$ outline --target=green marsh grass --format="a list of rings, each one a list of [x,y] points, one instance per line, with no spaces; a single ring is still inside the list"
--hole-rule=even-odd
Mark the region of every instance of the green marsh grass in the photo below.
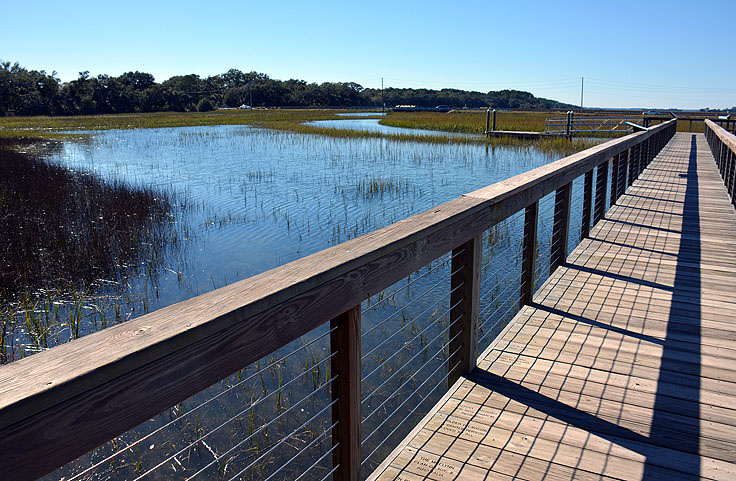
[[[57,144],[26,139],[0,139],[0,216],[4,227],[0,232],[0,266],[0,301],[2,305],[3,363],[78,337],[93,326],[107,325],[106,309],[99,308],[106,298],[93,299],[90,294],[106,284],[120,285],[141,271],[142,262],[149,264],[147,275],[153,283],[156,269],[149,266],[160,261],[172,247],[171,239],[177,229],[171,221],[173,207],[167,193],[143,188],[132,188],[120,182],[105,181],[87,172],[75,172],[45,161],[37,151],[57,148]],[[116,303],[116,319],[122,305],[129,307],[121,294]],[[8,331],[14,344],[8,346]]]
[[[379,138],[403,142],[484,144],[517,147],[531,146],[557,154],[568,155],[592,146],[593,142],[578,140],[572,142],[557,138],[551,139],[524,140],[504,138],[467,137],[442,135],[442,131],[481,134],[485,128],[485,112],[470,111],[443,113],[423,112],[419,113],[391,112],[380,123],[391,126],[435,130],[439,133],[430,135],[372,132],[356,130],[328,128],[304,124],[312,121],[342,119],[338,114],[347,112],[342,110],[296,109],[249,110],[220,110],[206,113],[192,112],[172,112],[63,117],[0,117],[0,137],[41,137],[49,139],[61,139],[78,138],[84,134],[69,132],[103,130],[225,125],[245,125],[310,135],[318,135],[336,138]],[[497,129],[502,130],[517,130],[544,131],[544,119],[553,114],[548,112],[504,112],[497,117]]]

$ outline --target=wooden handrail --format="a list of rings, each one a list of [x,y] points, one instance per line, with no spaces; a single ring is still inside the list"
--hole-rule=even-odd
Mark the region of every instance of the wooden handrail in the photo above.
[[[710,120],[705,120],[705,135],[718,167],[727,190],[732,200],[732,204],[736,207],[736,136]]]
[[[705,123],[721,141],[729,147],[732,151],[736,152],[736,135],[729,132],[720,125],[709,119],[705,119]]]
[[[31,479],[49,472],[208,387],[246,365],[255,362],[330,320],[346,318],[361,302],[453,249],[472,241],[484,231],[518,211],[538,202],[543,196],[569,185],[576,177],[587,174],[613,157],[645,143],[649,159],[667,141],[675,126],[674,119],[645,131],[624,136],[470,193],[376,231],[252,277],[0,367],[0,472],[12,479]],[[343,436],[355,440],[355,430],[343,427]],[[465,366],[473,366],[466,353],[463,357]],[[463,309],[478,311],[471,303]],[[346,372],[354,370],[350,359]],[[471,266],[477,259],[467,261]]]

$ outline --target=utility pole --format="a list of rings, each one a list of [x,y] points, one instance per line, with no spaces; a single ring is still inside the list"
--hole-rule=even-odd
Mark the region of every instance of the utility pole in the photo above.
[[[382,108],[382,112],[385,112],[385,108],[384,93],[383,94],[384,86],[384,80],[382,76],[381,81],[381,98]]]
[[[584,83],[584,77],[581,77],[581,88],[580,103],[580,107],[582,113],[583,107],[583,101]]]

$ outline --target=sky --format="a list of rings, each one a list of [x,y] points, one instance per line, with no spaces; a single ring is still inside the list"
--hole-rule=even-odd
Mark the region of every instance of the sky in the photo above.
[[[736,0],[684,1],[679,0],[555,1],[383,1],[357,2],[348,0],[311,2],[283,0],[187,2],[177,1],[76,2],[3,0],[0,34],[0,58],[34,70],[56,71],[62,82],[76,79],[81,71],[115,76],[134,70],[152,73],[159,83],[174,75],[199,74],[202,78],[236,68],[245,72],[256,71],[281,80],[296,78],[312,82],[356,82],[364,86],[406,88],[453,88],[482,91],[513,89],[529,91],[537,96],[580,105],[582,78],[584,107],[619,108],[726,108],[736,105],[736,56],[732,40],[736,15]]]

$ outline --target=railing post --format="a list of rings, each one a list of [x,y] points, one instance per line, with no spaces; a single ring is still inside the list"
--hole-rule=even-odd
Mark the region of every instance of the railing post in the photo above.
[[[572,183],[568,183],[555,191],[555,203],[553,225],[553,230],[551,242],[550,269],[550,276],[559,266],[563,265],[567,256],[570,219],[570,212],[572,188]]]
[[[583,203],[582,212],[581,235],[581,241],[588,237],[590,230],[592,203],[593,176],[594,170],[592,169],[585,173],[584,182]]]
[[[496,129],[496,109],[493,109],[492,114],[492,129],[495,133]]]
[[[619,167],[620,161],[620,156],[618,155],[614,155],[611,161],[611,175],[610,198],[610,203],[612,207],[615,204],[618,198],[618,189],[620,169]]]
[[[650,161],[650,140],[648,137],[642,144],[642,157],[644,161],[643,163],[642,170],[649,166],[648,165]]]
[[[609,161],[605,161],[597,167],[596,182],[595,209],[593,223],[595,225],[604,217],[606,209],[606,196],[608,176],[608,165]]]
[[[734,194],[734,189],[736,189],[736,154],[729,149],[727,156],[729,165],[729,178],[727,184],[728,191],[733,200]]]
[[[732,176],[731,174],[730,190],[732,202],[733,205],[736,206],[736,154],[731,151]]]
[[[627,186],[631,186],[636,178],[635,152],[635,146],[633,146],[627,151],[628,161],[628,181]]]
[[[332,387],[332,398],[335,403],[332,408],[332,424],[337,423],[332,430],[332,444],[336,447],[333,452],[333,467],[337,467],[332,478],[337,481],[356,481],[360,479],[361,454],[361,333],[361,306],[358,305],[330,321],[330,327],[333,331],[330,335],[331,352],[335,354],[331,361],[331,371],[333,376],[337,376]]]
[[[639,174],[641,171],[639,158],[639,154],[641,151],[640,144],[637,144],[631,147],[631,175],[632,179],[631,182],[639,178]]]
[[[486,123],[485,134],[487,135],[490,129],[490,118],[491,110],[492,109],[488,108],[486,114]]]
[[[566,128],[565,133],[566,137],[570,138],[571,130],[571,111],[567,111],[567,115]]]
[[[525,305],[531,304],[534,290],[534,274],[536,259],[537,229],[538,217],[538,201],[537,201],[525,208],[523,245],[522,256],[522,266],[520,292],[519,307],[521,309]]]
[[[618,180],[617,201],[625,192],[627,185],[627,180],[628,150],[619,154],[619,169]]]
[[[720,169],[721,175],[724,180],[725,180],[724,169],[725,171],[725,162],[724,158],[725,156],[725,152],[727,149],[727,147],[724,142],[720,141],[719,142],[720,147],[718,153],[718,158],[717,162]]]
[[[480,291],[482,247],[481,235],[478,235],[452,251],[451,276],[451,301],[449,337],[450,341],[449,351],[451,355],[448,360],[448,369],[452,370],[447,378],[450,386],[463,374],[467,374],[474,369],[477,357],[477,337]]]
[[[570,138],[574,135],[575,130],[574,125],[574,111],[572,110],[571,109],[569,113],[570,117],[570,130],[569,134]]]

